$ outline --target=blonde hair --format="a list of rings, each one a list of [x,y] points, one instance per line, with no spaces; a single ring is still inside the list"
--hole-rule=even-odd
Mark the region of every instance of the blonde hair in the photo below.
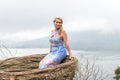
[[[56,20],[60,20],[63,25],[63,21],[62,18],[58,17],[57,17],[53,20],[54,24]],[[62,31],[63,31],[63,27],[60,28],[62,29],[60,29],[58,34],[61,35]]]
[[[57,19],[60,20],[63,25],[63,21],[62,18],[58,17],[56,17],[53,21],[54,23]]]

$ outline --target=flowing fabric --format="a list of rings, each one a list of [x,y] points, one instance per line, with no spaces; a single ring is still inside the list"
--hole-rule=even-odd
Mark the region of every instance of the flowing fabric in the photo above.
[[[56,37],[56,35],[58,32],[58,30],[55,30],[54,34],[51,36],[49,40],[52,45],[52,48],[50,53],[49,53],[40,61],[39,66],[40,69],[45,68],[51,66],[57,65],[58,64],[66,57],[67,53],[65,46],[63,43],[63,39],[61,38]]]

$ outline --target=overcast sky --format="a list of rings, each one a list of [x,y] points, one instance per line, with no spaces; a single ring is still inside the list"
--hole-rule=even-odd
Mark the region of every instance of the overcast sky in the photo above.
[[[64,26],[63,26],[67,32],[72,31],[76,31],[95,30],[102,30],[100,31],[104,34],[108,33],[119,32],[120,30],[120,0],[0,0],[0,39],[19,40],[25,40],[34,39],[46,36],[50,35],[49,34],[51,29],[54,28],[53,24],[52,22],[55,17],[59,17],[63,18],[64,22]]]

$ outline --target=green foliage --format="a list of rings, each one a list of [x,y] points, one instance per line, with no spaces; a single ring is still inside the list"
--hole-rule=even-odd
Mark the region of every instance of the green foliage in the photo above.
[[[120,67],[119,67],[115,70],[115,74],[120,74]]]
[[[117,67],[115,71],[116,77],[115,75],[114,79],[119,80],[120,80],[120,67]]]

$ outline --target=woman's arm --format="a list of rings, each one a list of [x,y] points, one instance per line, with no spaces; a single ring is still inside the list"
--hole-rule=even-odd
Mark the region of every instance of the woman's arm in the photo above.
[[[67,34],[64,30],[63,33],[63,38],[65,46],[69,54],[69,57],[73,57],[71,52],[70,47],[68,43]]]
[[[50,50],[49,54],[51,52],[52,48],[52,44],[50,42]]]
[[[51,52],[52,48],[52,43],[50,43],[50,50],[49,54]],[[53,30],[51,30],[51,35],[50,36],[54,35],[53,34]]]

